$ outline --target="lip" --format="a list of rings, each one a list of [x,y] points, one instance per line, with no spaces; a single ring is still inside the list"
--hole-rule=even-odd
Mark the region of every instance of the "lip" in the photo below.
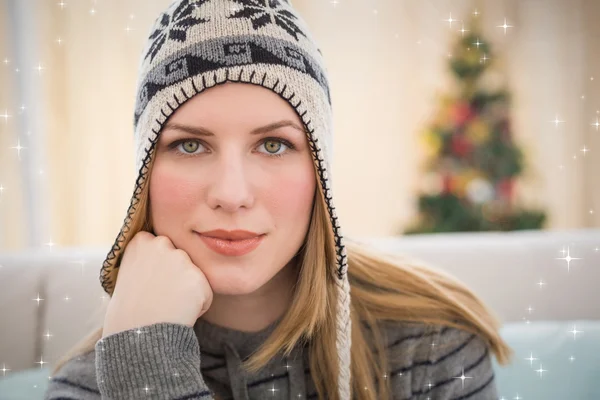
[[[227,256],[241,256],[249,253],[257,248],[262,242],[265,236],[265,234],[246,239],[234,240],[230,240],[206,236],[206,235],[195,232],[202,240],[206,246],[217,253]]]
[[[221,229],[217,229],[212,231],[198,232],[202,235],[215,238],[230,240],[239,240],[253,238],[260,235],[259,233],[243,230],[234,230],[230,231]]]

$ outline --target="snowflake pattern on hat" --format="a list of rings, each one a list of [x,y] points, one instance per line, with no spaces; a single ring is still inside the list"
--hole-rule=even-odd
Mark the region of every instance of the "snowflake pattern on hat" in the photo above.
[[[176,40],[184,43],[187,39],[187,28],[196,24],[209,22],[211,19],[204,19],[201,17],[193,15],[193,11],[203,4],[211,0],[197,0],[192,3],[189,1],[182,1],[173,13],[172,17],[167,13],[163,13],[160,19],[159,26],[153,31],[149,37],[153,41],[145,59],[149,56],[151,62],[163,46],[167,39]]]
[[[293,13],[283,8],[282,4],[290,4],[285,0],[232,0],[243,6],[227,18],[247,18],[251,20],[253,28],[257,30],[269,24],[275,24],[289,33],[295,40],[299,40],[298,34],[305,36],[303,32],[298,26],[296,22],[297,18]]]

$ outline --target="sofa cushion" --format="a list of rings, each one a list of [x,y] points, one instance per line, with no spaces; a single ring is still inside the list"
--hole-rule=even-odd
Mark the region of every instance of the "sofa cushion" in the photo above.
[[[600,399],[600,387],[597,383],[600,376],[600,321],[582,320],[571,321],[538,321],[507,324],[501,328],[501,335],[514,350],[514,357],[511,365],[500,368],[494,357],[493,364],[495,369],[500,399],[513,399],[518,397],[527,400],[531,399],[558,400],[566,399],[581,400],[591,400]],[[582,332],[571,333],[575,329]],[[539,372],[540,367],[546,371]]]

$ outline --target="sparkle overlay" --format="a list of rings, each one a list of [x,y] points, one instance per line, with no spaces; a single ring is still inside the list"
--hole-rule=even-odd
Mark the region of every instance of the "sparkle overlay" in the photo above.
[[[262,42],[255,37],[247,36],[228,41],[215,40],[209,45],[220,47],[218,59],[206,59],[207,49],[198,46],[191,58],[174,53],[162,60],[157,68],[149,74],[138,95],[145,96],[147,104],[165,88],[170,85],[183,82],[193,76],[208,71],[201,65],[212,62],[221,67],[236,67],[262,62],[294,69],[310,75],[323,89],[331,105],[331,100],[325,74],[316,60],[293,40],[281,41],[275,44]],[[256,31],[275,26],[284,31],[297,42],[305,37],[294,15],[286,11],[284,1],[234,0],[228,18],[249,22]],[[145,57],[152,61],[169,42],[185,42],[187,35],[186,27],[210,22],[210,18],[201,18],[199,11],[209,0],[183,2],[173,15],[164,14],[161,22],[152,33],[152,46]],[[32,71],[38,76],[42,76],[47,69],[42,61],[32,65],[13,65],[14,61],[5,56],[0,65],[17,73],[28,73]],[[541,379],[556,370],[546,360],[543,365],[538,354],[531,351],[525,359]],[[578,268],[583,265],[583,258],[573,256],[581,254],[567,246],[562,252],[563,257],[555,259],[565,261],[569,274],[571,260]],[[19,108],[3,109],[0,113],[0,121],[6,125],[12,122],[13,114],[23,114],[27,108],[23,105]],[[600,120],[595,116],[590,120],[586,119],[582,125],[589,125],[588,130],[600,131]],[[566,332],[574,342],[586,333],[573,325],[571,330]],[[18,137],[16,143],[9,148],[14,151],[21,162],[21,151],[27,151]],[[461,380],[462,388],[468,387],[470,377],[463,368],[461,375],[452,378]],[[450,16],[443,21],[451,28],[463,22]],[[503,29],[505,36],[513,26],[505,18],[503,24],[495,27]],[[558,112],[552,122],[557,129],[568,121],[561,120]],[[34,362],[41,368],[48,364],[39,353]],[[94,5],[85,11],[91,17],[96,16],[100,10]],[[318,141],[315,134],[311,133],[313,150],[318,154]],[[0,183],[0,205],[5,191],[9,193],[11,189]],[[68,38],[59,37],[54,40],[60,46],[69,44]],[[132,24],[120,28],[126,36],[134,30]],[[573,364],[582,358],[571,355],[563,360]],[[62,0],[55,5],[61,10],[68,9],[68,3]],[[535,284],[541,291],[548,283],[540,278]],[[47,328],[42,337],[49,342],[54,336]],[[4,362],[1,369],[3,377],[12,369]],[[530,304],[522,309],[531,315],[537,310]],[[478,62],[484,64],[491,59],[485,52]],[[580,144],[584,158],[591,149],[586,145]],[[45,300],[39,294],[30,300],[36,301],[38,306]],[[270,390],[272,396],[278,395],[280,390],[273,384]],[[80,259],[72,262],[79,265],[83,274],[85,262]],[[458,31],[464,36],[469,32],[463,23]],[[43,245],[51,249],[56,245],[51,239]],[[483,43],[477,38],[472,45],[478,49]],[[143,388],[150,397],[153,388],[147,385]],[[62,299],[67,302],[75,300],[65,293]],[[322,179],[326,179],[326,172],[324,168],[320,170]],[[339,0],[333,0],[329,3],[334,6],[341,4]],[[511,399],[524,399],[518,392]],[[135,122],[137,126],[140,115],[136,111]],[[426,387],[431,388],[436,386],[429,380]],[[182,101],[190,96],[181,95],[178,100]],[[103,294],[101,301],[106,301],[110,298]],[[137,329],[135,333],[142,336],[143,330]],[[180,105],[176,97],[171,103]],[[596,246],[593,251],[600,252],[600,247]],[[476,16],[480,13],[475,10],[471,13]],[[280,93],[290,93],[283,88]],[[595,210],[589,209],[589,215],[593,214]],[[435,348],[436,343],[432,342],[430,347]],[[179,373],[174,371],[173,376],[178,377]],[[588,80],[594,83],[594,76]],[[373,14],[378,14],[378,10],[373,10]],[[401,371],[396,376],[404,376]],[[586,96],[582,94],[581,99],[585,100]],[[213,84],[218,80],[213,77]],[[231,80],[234,76],[226,76]],[[209,86],[205,85],[197,91]],[[273,89],[282,87],[275,85]],[[565,165],[558,167],[563,170]],[[388,379],[387,373],[383,378]]]

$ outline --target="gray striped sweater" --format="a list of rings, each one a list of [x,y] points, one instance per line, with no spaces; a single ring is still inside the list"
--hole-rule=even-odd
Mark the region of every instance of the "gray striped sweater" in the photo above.
[[[215,393],[222,399],[248,400],[253,399],[317,399],[315,386],[310,374],[307,348],[299,344],[287,358],[277,356],[256,374],[246,374],[241,367],[241,362],[256,350],[278,323],[279,319],[261,331],[252,333],[233,330],[211,324],[200,319],[194,327],[170,323],[159,323],[112,334],[98,341],[94,350],[70,360],[53,376],[46,391],[44,400],[153,399],[187,400],[192,399],[212,400]],[[390,380],[394,400],[486,400],[498,398],[490,352],[480,337],[459,329],[442,326],[427,330],[425,325],[412,322],[383,322],[390,368],[386,378]]]

